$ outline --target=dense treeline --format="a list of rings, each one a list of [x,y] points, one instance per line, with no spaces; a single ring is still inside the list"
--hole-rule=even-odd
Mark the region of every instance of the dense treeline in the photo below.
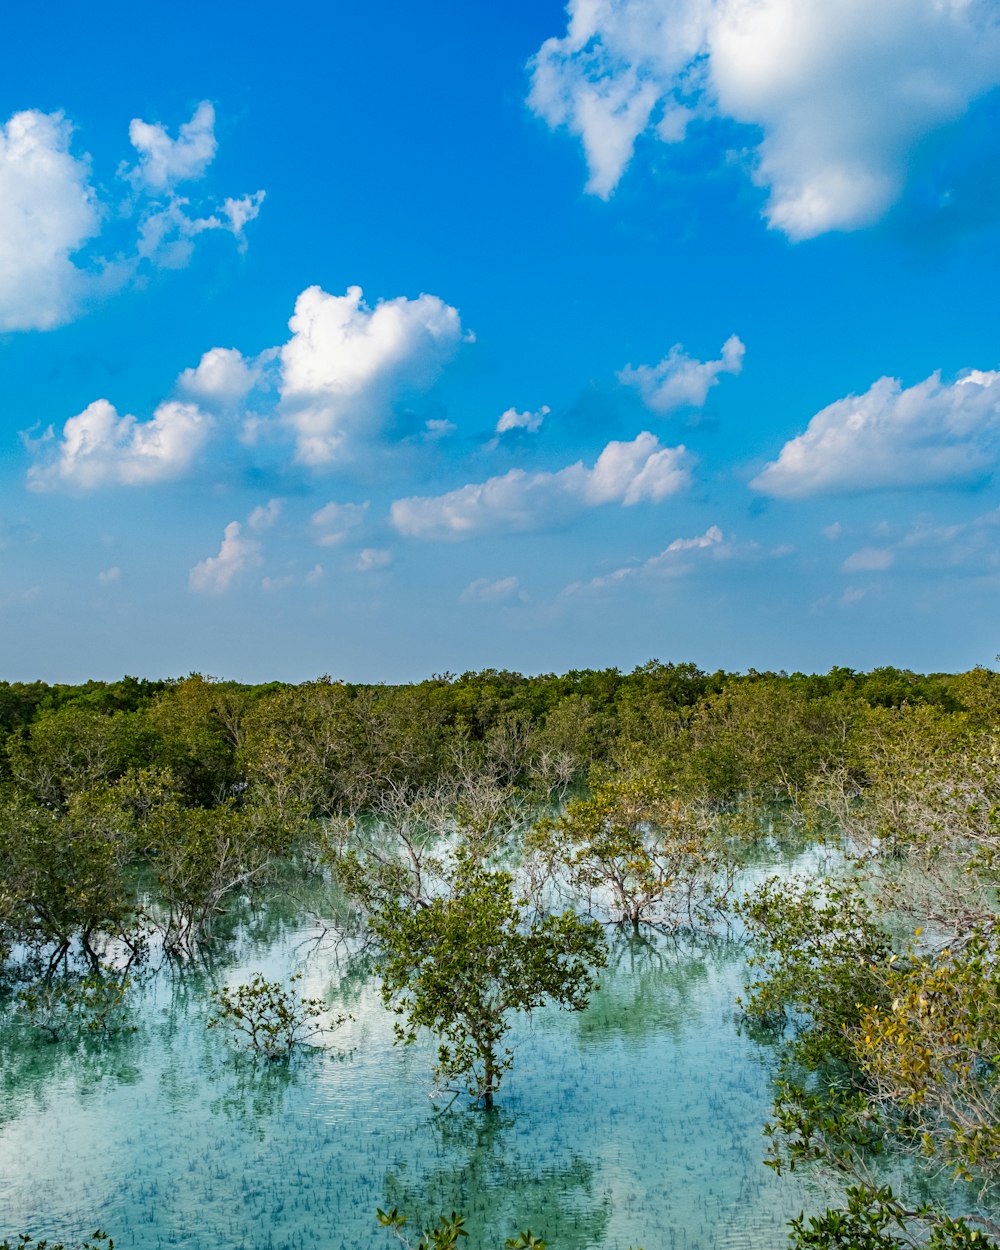
[[[710,845],[719,813],[785,800],[804,813],[819,779],[838,778],[844,795],[864,790],[881,765],[872,745],[918,711],[943,742],[993,731],[1000,681],[990,670],[923,676],[890,668],[861,674],[842,667],[822,675],[703,672],[691,664],[650,663],[626,675],[612,669],[530,677],[495,671],[440,676],[408,686],[361,685],[331,681],[250,686],[193,675],[180,680],[91,682],[78,686],[0,683],[0,954],[25,941],[63,956],[75,941],[92,953],[96,937],[127,934],[141,910],[164,930],[168,950],[192,951],[230,899],[262,885],[275,861],[299,853],[352,865],[360,850],[369,869],[378,856],[361,834],[373,826],[394,837],[422,820],[425,840],[458,822],[489,841],[524,824],[524,811],[576,799],[563,823],[534,837],[536,853],[573,858],[577,883],[615,877],[580,865],[594,857],[595,830],[612,829],[617,837],[619,914],[638,922],[664,898],[653,878],[677,879],[676,857]],[[418,874],[418,849],[410,837],[409,870]],[[702,858],[719,862],[717,843]]]
[[[684,754],[692,779],[722,798],[743,789],[794,785],[834,749],[845,720],[862,708],[928,705],[947,711],[980,712],[992,686],[990,672],[924,676],[888,667],[864,673],[837,667],[825,675],[703,672],[693,665],[651,662],[627,674],[609,668],[530,677],[498,670],[439,676],[407,686],[365,685],[322,679],[296,686],[276,683],[252,686],[200,677],[56,685],[0,682],[0,761],[5,779],[45,803],[78,791],[98,780],[113,782],[136,768],[167,768],[192,804],[209,805],[246,788],[303,785],[326,810],[365,803],[384,785],[425,786],[455,769],[460,748],[476,750],[510,781],[523,785],[567,785],[582,780],[593,764],[617,765],[625,755]],[[740,742],[756,720],[759,724],[753,745]]]
[[[798,1246],[984,1245],[1000,1181],[1000,676],[984,668],[957,675],[835,668],[826,675],[704,672],[693,665],[650,663],[626,675],[613,669],[531,677],[491,670],[397,686],[318,682],[250,686],[193,676],[177,680],[0,685],[0,995],[53,1038],[81,1020],[108,1029],[124,998],[128,964],[156,935],[168,957],[190,957],[212,938],[221,916],[271,881],[282,864],[335,882],[350,905],[343,925],[375,952],[386,1004],[402,1015],[401,1037],[427,1026],[438,1035],[442,1076],[459,1079],[488,1108],[511,1057],[503,1045],[511,1014],[549,1001],[580,1010],[605,953],[601,925],[692,927],[739,915],[756,953],[744,1012],[784,1058],[771,1133],[777,1167],[822,1159],[853,1183],[846,1208],[795,1228]],[[980,1187],[976,1227],[896,1197],[869,1167],[878,1154],[927,1159]],[[826,878],[772,880],[740,897],[734,883],[746,858],[783,828],[831,844],[835,868]]]

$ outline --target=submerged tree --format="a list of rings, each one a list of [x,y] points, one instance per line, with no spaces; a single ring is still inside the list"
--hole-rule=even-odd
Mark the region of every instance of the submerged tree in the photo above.
[[[732,867],[722,853],[725,845],[694,805],[680,801],[665,784],[650,776],[616,778],[596,786],[590,797],[570,803],[562,817],[539,821],[528,842],[557,872],[566,874],[571,886],[608,912],[615,922],[639,928],[641,924],[675,926],[694,923],[700,912],[716,910],[731,885]]]
[[[302,996],[295,987],[300,975],[291,977],[292,985],[287,988],[277,981],[269,981],[260,973],[255,973],[249,982],[212,992],[217,1013],[208,1020],[208,1028],[224,1027],[235,1045],[270,1061],[288,1059],[295,1049],[309,1045],[312,1039],[339,1026],[350,1017],[343,1015],[335,1016],[328,1025],[321,1022],[327,1008],[322,999]]]
[[[772,1141],[771,1165],[780,1170],[810,1161],[833,1167],[850,1182],[847,1208],[793,1223],[793,1244],[799,1247],[865,1247],[994,1245],[986,1237],[1000,1232],[994,1209],[1000,1186],[1000,1118],[997,1093],[1000,1053],[1000,926],[979,927],[943,949],[903,949],[891,932],[893,918],[878,911],[876,894],[863,879],[802,883],[770,879],[741,906],[755,952],[751,962],[758,979],[750,985],[745,1008],[758,1022],[778,1024],[783,1054],[773,1115],[765,1131]],[[958,1221],[939,1206],[909,1202],[879,1184],[871,1159],[891,1151],[980,1186],[975,1212]],[[911,940],[918,943],[924,933],[919,927]]]
[[[450,1216],[441,1215],[433,1228],[424,1232],[415,1250],[454,1250],[460,1239],[469,1236],[464,1227],[465,1218],[453,1210]],[[408,1250],[414,1250],[402,1231],[407,1222],[407,1217],[401,1216],[394,1206],[388,1213],[380,1208],[376,1211],[378,1223],[389,1230]],[[527,1230],[505,1241],[506,1250],[546,1250],[547,1244]]]
[[[468,1090],[486,1109],[491,1109],[503,1072],[512,1065],[512,1050],[503,1044],[516,1012],[527,1012],[549,1001],[570,1010],[582,1010],[595,983],[592,971],[607,962],[601,926],[569,912],[528,922],[524,903],[515,898],[511,874],[488,869],[471,857],[460,855],[452,892],[421,906],[402,900],[387,900],[369,921],[381,947],[379,966],[384,1001],[403,1019],[397,1026],[397,1038],[411,1044],[423,1027],[439,1038],[439,1071],[444,1077],[465,1079]]]
[[[261,884],[276,854],[275,827],[267,813],[251,808],[239,808],[230,800],[211,808],[183,807],[171,795],[151,813],[146,828],[150,841],[150,853],[155,867],[161,905],[166,913],[163,924],[165,949],[173,953],[190,954],[201,940],[209,935],[214,917],[224,910],[222,903]]]
[[[125,872],[135,849],[129,822],[115,798],[116,787],[102,785],[72,797],[65,811],[41,806],[16,793],[0,803],[0,880],[4,882],[0,897],[0,929],[9,929],[12,939],[37,947],[51,946],[54,964],[62,959],[75,939],[94,961],[98,958],[91,943],[98,933],[121,935],[133,924],[136,908]]]

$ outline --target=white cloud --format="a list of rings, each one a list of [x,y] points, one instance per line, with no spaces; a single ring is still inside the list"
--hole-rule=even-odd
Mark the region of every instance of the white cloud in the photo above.
[[[531,108],[552,127],[566,127],[582,141],[590,173],[587,190],[606,198],[620,179],[643,131],[667,143],[683,141],[691,119],[729,118],[757,129],[760,135],[752,169],[753,180],[770,192],[765,212],[770,224],[795,239],[867,225],[882,215],[901,193],[912,152],[927,135],[962,116],[972,101],[1000,83],[1000,27],[990,0],[881,0],[874,6],[855,0],[570,0],[567,33],[544,43],[532,62]]]
[[[320,584],[324,577],[324,570],[322,565],[318,563],[305,575],[305,583],[310,586],[314,586]]]
[[[247,522],[250,528],[257,532],[261,532],[271,528],[280,515],[283,507],[283,499],[272,498],[267,504],[254,508],[249,515]]]
[[[839,539],[842,535],[843,529],[841,522],[837,521],[825,527],[821,531],[822,535],[830,541],[833,542]]]
[[[311,524],[317,536],[315,540],[320,546],[336,546],[343,542],[350,532],[362,526],[367,516],[370,502],[366,501],[361,504],[331,502],[311,515]]]
[[[392,552],[386,549],[374,548],[365,548],[360,551],[355,566],[358,571],[367,572],[386,567],[392,562]]]
[[[524,601],[527,597],[521,589],[519,580],[515,575],[495,580],[484,578],[476,579],[463,590],[459,597],[459,602],[492,604],[516,600]]]
[[[630,442],[609,442],[591,469],[579,462],[556,472],[527,473],[520,469],[434,497],[411,497],[395,501],[391,507],[391,522],[403,535],[426,538],[461,538],[484,532],[531,529],[559,519],[582,508],[615,502],[628,506],[647,501],[658,502],[688,486],[690,457],[683,446],[665,448],[652,433],[643,432]]]
[[[237,349],[213,348],[203,354],[198,366],[184,370],[177,381],[179,389],[211,407],[232,407],[242,402],[260,379],[260,365],[246,359]]]
[[[284,422],[295,432],[297,460],[307,465],[322,466],[350,453],[350,441],[377,433],[387,421],[394,402],[409,390],[428,388],[463,337],[458,311],[433,295],[422,294],[413,300],[402,297],[381,302],[373,309],[364,304],[360,287],[352,286],[344,296],[331,296],[314,285],[301,293],[289,324],[294,334],[281,350],[281,409]]]
[[[942,384],[939,372],[913,387],[903,389],[899,381],[883,376],[865,393],[836,401],[813,417],[804,433],[784,444],[777,460],[770,463],[749,483],[754,490],[777,497],[798,498],[829,492],[853,493],[879,489],[942,484],[975,480],[995,467],[1000,446],[1000,372],[971,371],[952,384]]]
[[[706,400],[708,391],[718,383],[720,373],[740,374],[746,347],[735,334],[724,343],[719,360],[701,362],[687,355],[680,344],[674,345],[664,359],[656,366],[643,365],[633,368],[630,364],[618,374],[619,382],[637,388],[647,408],[662,414],[681,406],[702,407]]]
[[[122,574],[121,568],[117,566],[113,566],[98,573],[98,582],[102,585],[110,585],[120,581]]]
[[[89,489],[110,485],[144,486],[177,478],[188,470],[207,439],[212,420],[195,405],[170,401],[162,403],[149,421],[141,422],[131,415],[120,415],[107,400],[99,399],[64,424],[61,438],[52,449],[53,434],[28,444],[41,453],[42,461],[30,468],[27,479],[30,488],[40,490],[62,487]]]
[[[113,483],[140,484],[179,476],[194,463],[214,424],[211,413],[232,415],[254,387],[271,385],[268,369],[279,372],[281,397],[276,411],[245,417],[240,439],[250,446],[261,436],[289,426],[294,431],[297,459],[313,466],[327,463],[338,449],[346,455],[348,440],[371,442],[389,416],[393,402],[415,387],[429,385],[463,336],[457,311],[433,296],[385,301],[371,311],[361,301],[361,290],[352,287],[345,297],[332,297],[313,286],[299,297],[291,324],[293,336],[283,347],[269,348],[251,361],[234,348],[213,348],[177,378],[177,392],[198,402],[168,400],[160,405],[151,421],[139,422],[132,416],[119,416],[110,402],[102,398],[66,422],[58,449],[52,449],[53,434],[26,442],[42,461],[29,471],[29,484],[37,488],[66,484],[88,488]],[[428,436],[442,436],[455,427],[436,419],[427,423]]]
[[[844,560],[841,567],[844,572],[869,572],[884,571],[891,567],[894,562],[894,555],[891,550],[883,548],[866,547],[854,552]]]
[[[70,259],[85,242],[100,233],[101,213],[90,179],[89,162],[74,157],[70,150],[72,127],[61,114],[46,114],[32,110],[14,114],[0,129],[0,331],[51,329],[69,320],[75,314],[89,279]]]
[[[198,593],[222,594],[246,571],[261,564],[261,550],[259,541],[243,536],[239,521],[232,521],[226,526],[219,552],[216,556],[209,557],[194,566],[189,572],[189,589]]]
[[[176,140],[171,138],[164,126],[133,118],[129,128],[129,137],[140,158],[135,166],[122,165],[119,174],[131,183],[143,205],[139,222],[138,256],[162,268],[179,268],[189,264],[193,251],[193,239],[206,231],[222,229],[233,235],[241,252],[246,249],[245,226],[258,216],[265,194],[261,191],[239,197],[226,197],[222,202],[205,206],[200,212],[193,209],[189,199],[176,193],[178,184],[202,179],[216,155],[215,112],[210,101],[201,101],[189,122],[181,124]]]
[[[244,228],[259,214],[264,191],[194,208],[173,190],[177,183],[202,177],[215,154],[214,109],[205,101],[173,140],[162,127],[134,119],[129,132],[140,159],[133,168],[123,164],[117,172],[133,186],[129,203],[111,207],[101,199],[93,185],[89,158],[72,155],[73,125],[61,114],[28,110],[16,113],[0,129],[0,331],[53,329],[78,315],[90,295],[126,284],[144,259],[162,268],[178,268],[190,262],[194,238],[208,229],[232,232],[241,250],[245,248]],[[117,258],[114,263],[79,261],[81,248],[106,228],[121,237],[105,239],[105,245]]]
[[[259,215],[266,193],[262,190],[236,198],[226,197],[220,211],[229,223],[228,228],[237,240],[241,251],[245,250],[244,230],[246,225],[255,220]]]
[[[138,118],[132,120],[129,127],[129,138],[139,157],[138,163],[128,174],[131,180],[156,190],[163,190],[180,182],[201,178],[216,155],[217,143],[214,132],[215,120],[215,109],[209,101],[202,101],[196,108],[191,120],[181,125],[176,139],[171,139],[163,125],[148,123]]]
[[[207,231],[224,229],[233,235],[241,252],[246,251],[245,225],[257,217],[266,194],[262,190],[236,201],[227,198],[222,208],[210,209],[207,216],[196,216],[190,210],[189,198],[172,195],[165,205],[157,204],[142,215],[139,226],[138,255],[161,268],[170,269],[182,268],[189,263],[194,249],[193,239]]]
[[[425,423],[425,436],[428,441],[435,441],[448,436],[455,432],[457,428],[455,424],[445,419],[428,419]]]
[[[516,430],[522,430],[528,433],[536,433],[551,410],[547,405],[543,405],[537,412],[526,411],[519,413],[513,406],[505,411],[498,420],[495,431],[498,436]]]
[[[724,535],[721,529],[713,524],[703,535],[688,539],[679,538],[672,541],[666,549],[666,553],[673,553],[683,551],[708,549],[722,543]]]
[[[659,554],[640,563],[621,567],[607,574],[586,582],[575,582],[566,587],[563,593],[569,596],[585,593],[606,591],[626,583],[653,578],[678,577],[688,573],[692,566],[689,558],[684,557],[689,553],[709,552],[712,559],[729,559],[734,553],[734,547],[726,542],[723,531],[713,524],[704,534],[691,538],[676,538]]]

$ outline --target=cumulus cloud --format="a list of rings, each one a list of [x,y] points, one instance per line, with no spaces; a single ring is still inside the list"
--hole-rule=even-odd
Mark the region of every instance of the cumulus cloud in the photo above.
[[[677,577],[685,574],[691,570],[691,560],[684,557],[689,553],[709,552],[712,559],[729,559],[735,552],[731,544],[726,542],[724,534],[720,527],[713,525],[708,528],[704,534],[690,538],[676,538],[659,554],[639,563],[621,567],[607,574],[586,582],[575,582],[566,587],[563,593],[570,596],[592,592],[600,592],[615,589],[623,584],[654,578]]]
[[[89,162],[70,153],[72,126],[61,114],[46,114],[31,110],[14,114],[0,129],[0,331],[51,329],[73,318],[86,288],[87,277],[70,258],[101,229],[101,212],[91,184]]]
[[[102,585],[110,585],[120,581],[122,574],[121,568],[117,566],[113,566],[98,573],[98,582]]]
[[[213,348],[203,354],[197,367],[184,369],[178,380],[178,388],[210,407],[232,407],[242,402],[257,383],[261,372],[259,364],[247,360],[237,349],[223,348]]]
[[[360,504],[331,502],[312,514],[311,523],[317,544],[323,546],[335,546],[341,544],[350,533],[363,525],[369,509],[369,501]]]
[[[266,505],[261,505],[253,509],[248,517],[247,523],[252,530],[260,532],[271,528],[277,520],[283,508],[283,499],[272,498]]]
[[[529,433],[536,433],[551,410],[547,405],[543,405],[537,412],[526,411],[521,413],[512,407],[507,409],[498,420],[495,431],[497,435],[519,430]]]
[[[189,572],[189,589],[195,593],[221,594],[228,590],[243,572],[261,565],[261,545],[257,540],[244,536],[239,521],[232,521],[226,527],[218,554],[207,558],[194,566]]]
[[[455,432],[458,426],[446,419],[438,418],[425,421],[425,438],[429,441],[436,441],[449,436]]]
[[[722,542],[724,536],[722,530],[717,526],[713,525],[702,535],[687,539],[679,538],[672,541],[666,549],[666,554],[684,551],[703,550],[716,546]]]
[[[740,374],[746,347],[736,335],[732,335],[724,342],[719,360],[701,362],[687,355],[680,344],[674,345],[658,365],[633,367],[629,365],[618,374],[619,381],[638,390],[645,405],[657,413],[663,414],[679,407],[702,407],[705,403],[709,390],[717,384],[721,374]]]
[[[459,602],[466,603],[494,604],[516,600],[524,601],[527,597],[521,589],[519,580],[515,575],[499,579],[479,578],[470,583],[459,596]]]
[[[192,212],[190,199],[172,195],[166,204],[153,206],[142,216],[139,227],[138,255],[161,268],[170,269],[182,268],[190,262],[194,248],[193,240],[203,232],[222,229],[234,235],[241,253],[246,250],[245,225],[257,217],[265,196],[262,190],[236,201],[227,199],[223,207],[200,217]]]
[[[859,228],[877,220],[900,195],[912,152],[927,135],[962,116],[970,103],[1000,83],[1000,25],[990,0],[881,0],[875,7],[852,0],[570,0],[566,35],[546,40],[532,61],[531,108],[552,127],[564,127],[581,139],[589,168],[588,190],[605,198],[615,189],[644,131],[665,143],[682,142],[692,121],[724,117],[754,128],[760,137],[753,155],[752,177],[770,193],[765,212],[770,224],[797,240],[832,230]]]
[[[201,101],[190,120],[180,126],[177,138],[171,138],[165,127],[136,118],[131,121],[128,135],[140,159],[132,168],[124,164],[118,173],[133,185],[140,207],[139,219],[138,256],[162,268],[180,268],[190,263],[194,238],[208,230],[225,230],[233,235],[241,252],[246,249],[245,226],[258,217],[266,193],[262,191],[193,206],[189,197],[177,194],[177,185],[203,179],[216,154],[215,111],[210,101]]]
[[[615,502],[627,506],[646,501],[659,502],[690,484],[690,457],[684,447],[664,448],[653,434],[644,431],[630,442],[609,442],[591,469],[579,462],[555,472],[528,473],[519,469],[438,496],[405,498],[392,503],[390,516],[394,527],[405,536],[428,538],[463,538],[484,532],[530,529],[557,521],[583,508]]]
[[[24,439],[40,460],[29,472],[29,483],[37,488],[62,484],[88,488],[114,483],[139,484],[179,476],[191,466],[213,428],[223,430],[254,388],[279,388],[280,400],[266,399],[270,410],[244,416],[239,438],[250,446],[262,435],[292,432],[297,460],[319,468],[374,441],[391,415],[393,404],[415,388],[430,385],[463,336],[457,311],[434,296],[385,301],[368,310],[355,286],[343,297],[332,297],[313,286],[299,297],[291,324],[293,335],[282,347],[269,348],[250,360],[236,349],[216,347],[204,353],[197,366],[183,370],[176,382],[179,398],[162,402],[151,421],[140,422],[133,416],[119,416],[108,400],[101,398],[67,422],[57,449],[51,432],[41,439]],[[426,422],[427,438],[443,437],[455,427],[440,418]],[[327,527],[321,543],[337,542],[333,511],[314,524]]]
[[[40,455],[40,462],[30,468],[27,479],[30,488],[42,490],[61,487],[89,489],[112,485],[143,486],[174,479],[188,471],[205,442],[211,428],[211,419],[195,405],[170,400],[160,405],[150,420],[142,422],[127,414],[121,416],[110,402],[101,398],[67,421],[58,441],[52,432],[28,445]]]
[[[196,108],[191,120],[181,125],[176,139],[172,139],[163,125],[146,122],[136,117],[129,125],[129,139],[139,156],[138,164],[127,173],[131,180],[157,190],[162,190],[183,181],[200,178],[216,155],[217,143],[214,132],[215,122],[215,109],[209,101],[202,101]]]
[[[539,410],[519,412],[513,406],[502,413],[496,424],[494,435],[485,445],[486,451],[495,451],[506,434],[516,436],[534,434],[538,432],[551,409],[544,404]]]
[[[172,139],[164,125],[136,118],[131,121],[128,135],[140,159],[132,168],[124,164],[119,173],[133,185],[144,207],[140,213],[138,255],[162,268],[180,268],[190,263],[194,238],[208,230],[225,230],[233,235],[241,252],[246,249],[245,227],[258,216],[266,193],[262,190],[194,208],[189,197],[176,194],[177,185],[202,179],[215,157],[218,145],[215,135],[215,109],[209,101],[200,102],[190,120],[180,126],[177,137]]]
[[[940,372],[905,390],[897,379],[882,377],[864,394],[840,399],[815,415],[804,432],[786,443],[778,456],[749,483],[754,490],[776,497],[799,498],[830,492],[853,493],[881,489],[954,483],[981,478],[995,466],[1000,448],[1000,372],[971,371],[953,383],[942,383]]]
[[[358,571],[368,572],[387,567],[392,561],[392,553],[388,549],[374,548],[364,548],[359,552],[355,566]]]
[[[428,388],[463,337],[458,311],[435,296],[423,294],[412,300],[402,297],[380,302],[372,310],[363,301],[361,288],[352,285],[343,296],[332,296],[314,285],[299,295],[290,324],[293,336],[281,349],[281,417],[295,435],[298,462],[321,467],[350,454],[350,442],[375,434],[388,422],[394,403],[410,391]]]
[[[94,292],[126,284],[144,260],[163,268],[177,268],[190,262],[194,237],[210,229],[231,232],[241,250],[245,248],[245,228],[259,213],[265,192],[193,204],[175,192],[176,184],[202,178],[216,151],[213,107],[204,101],[173,140],[163,127],[133,119],[129,133],[139,157],[136,166],[121,165],[118,174],[131,185],[132,193],[125,205],[105,203],[94,188],[89,158],[72,153],[73,126],[61,113],[47,114],[33,109],[15,113],[0,129],[0,330],[50,330],[76,317]],[[106,231],[118,236],[104,239],[118,259],[112,264],[82,258],[82,248]]]

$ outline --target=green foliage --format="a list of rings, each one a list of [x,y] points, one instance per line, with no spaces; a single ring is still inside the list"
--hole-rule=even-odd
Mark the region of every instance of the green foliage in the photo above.
[[[415,1250],[453,1250],[459,1243],[460,1238],[468,1237],[463,1216],[452,1210],[450,1216],[441,1215],[433,1228],[423,1232]],[[409,1250],[413,1250],[403,1231],[407,1223],[406,1217],[399,1214],[397,1208],[393,1207],[388,1212],[378,1207],[376,1216],[379,1225],[389,1230]],[[548,1242],[535,1236],[530,1230],[524,1230],[504,1241],[505,1250],[546,1250]]]
[[[453,1211],[449,1217],[442,1215],[437,1225],[425,1232],[418,1243],[417,1250],[453,1250],[460,1238],[469,1236],[464,1227],[464,1218]],[[407,1221],[394,1207],[388,1212],[377,1208],[377,1220],[381,1226],[389,1229],[404,1245],[410,1246],[401,1232]]]
[[[651,776],[623,777],[595,785],[591,797],[570,803],[562,817],[540,821],[529,836],[528,846],[543,855],[555,871],[564,870],[571,885],[619,923],[668,925],[691,924],[719,907],[728,885],[726,848],[705,813],[679,799],[669,786]]]
[[[820,1216],[791,1220],[791,1245],[797,1250],[912,1250],[917,1244],[929,1250],[996,1250],[998,1244],[980,1230],[972,1228],[966,1220],[943,1216],[927,1205],[912,1211],[903,1206],[890,1187],[853,1186],[848,1189],[844,1208],[828,1208]]]
[[[592,764],[603,751],[605,733],[601,718],[597,715],[589,698],[581,694],[571,694],[564,697],[548,711],[541,723],[529,729],[530,776],[536,787],[548,798],[564,796],[570,788],[583,782]]]
[[[95,932],[121,933],[131,925],[135,911],[126,871],[135,849],[130,823],[115,800],[114,788],[102,785],[73,796],[65,810],[40,806],[16,792],[0,803],[0,874],[8,904],[2,907],[18,941],[42,944],[55,943],[65,949],[76,936],[88,947]]]
[[[748,963],[755,977],[741,1003],[748,1018],[777,1038],[786,1037],[772,1116],[764,1131],[772,1146],[767,1162],[777,1170],[816,1160],[849,1169],[860,1159],[882,1150],[885,1128],[870,1101],[868,1085],[856,1064],[853,1040],[868,1012],[889,1003],[888,981],[893,957],[890,943],[870,902],[856,880],[826,881],[769,879],[736,905],[746,924],[752,952]]]
[[[171,685],[144,713],[144,726],[153,737],[152,756],[156,764],[168,772],[175,789],[187,804],[211,806],[232,796],[242,783],[235,757],[243,736],[243,720],[250,702],[248,691],[235,683],[214,681],[199,674],[192,675]]]
[[[0,1243],[0,1250],[59,1250],[114,1250],[115,1241],[102,1231],[97,1229],[90,1237],[74,1246],[68,1246],[61,1242],[52,1242],[47,1239],[38,1240],[26,1234],[20,1234],[15,1243],[7,1239]]]
[[[150,742],[140,716],[126,712],[107,713],[86,704],[70,703],[38,717],[23,734],[10,738],[7,750],[10,772],[19,787],[37,803],[51,809],[64,810],[71,799],[99,783],[114,782],[130,768],[141,766],[148,756]]]
[[[502,1044],[515,1012],[528,1012],[549,1000],[571,1010],[582,1010],[595,983],[591,969],[605,965],[606,949],[599,925],[570,913],[529,920],[525,904],[515,898],[510,873],[485,868],[474,857],[460,857],[452,890],[422,906],[401,900],[389,900],[371,916],[371,926],[380,946],[379,966],[384,1001],[402,1018],[396,1033],[403,1042],[413,1042],[423,1027],[439,1038],[439,1070],[444,1077],[464,1079],[470,1093],[489,1109],[504,1071],[511,1066],[513,1052]]]
[[[257,887],[264,881],[277,851],[276,832],[281,827],[270,820],[270,813],[252,808],[241,809],[230,799],[212,808],[184,807],[172,794],[150,812],[145,826],[164,912],[165,947],[173,953],[190,954],[196,945],[210,935],[212,922],[228,899]]]
[[[753,952],[748,964],[757,978],[747,987],[748,996],[742,1004],[749,1018],[770,1025],[792,1024],[796,1031],[795,1058],[810,1068],[831,1057],[848,1063],[852,1056],[851,1033],[857,1029],[867,1011],[889,1003],[887,983],[892,956],[891,943],[873,907],[857,881],[787,880],[772,876],[735,906],[746,923]]]
[[[896,1131],[919,1143],[924,1152],[947,1164],[961,1179],[1000,1184],[1000,1116],[997,1111],[1000,1080],[1000,931],[1000,924],[987,931],[974,931],[959,950],[920,955],[914,953],[894,967],[888,986],[890,1002],[869,1007],[852,1038],[859,1066],[873,1087],[872,1099],[898,1126]]]
[[[17,992],[15,1002],[26,1024],[52,1042],[76,1040],[89,1035],[107,1036],[133,1031],[126,997],[132,984],[129,977],[112,969],[102,969],[98,974],[78,975],[68,972],[43,978]]]
[[[338,1027],[350,1017],[339,1014],[327,1024],[320,1023],[327,1010],[323,999],[302,997],[294,988],[286,988],[279,982],[266,980],[262,974],[256,972],[249,982],[211,992],[218,1012],[207,1021],[209,1029],[223,1027],[237,1047],[244,1048],[269,1061],[287,1060],[295,1049],[309,1044],[311,1039]],[[302,978],[300,974],[290,978],[292,987]]]
[[[689,723],[689,746],[678,765],[678,779],[689,791],[723,799],[754,797],[766,800],[796,795],[823,762],[828,765],[842,756],[847,729],[856,712],[850,702],[833,697],[813,699],[789,679],[760,676],[728,682],[722,690],[703,699],[692,711]]]
[[[754,948],[755,981],[748,989],[747,1014],[759,1023],[790,1024],[769,1132],[774,1167],[819,1160],[859,1179],[866,1177],[871,1159],[882,1151],[918,1159],[979,1185],[981,1200],[994,1203],[1000,1181],[1000,924],[996,912],[998,832],[995,735],[961,715],[926,706],[872,709],[860,718],[852,735],[852,767],[865,784],[857,795],[843,773],[825,778],[827,801],[849,832],[862,871],[837,881],[767,882],[741,905]],[[869,1184],[855,1189],[847,1207],[795,1225],[796,1246],[986,1246],[986,1235],[929,1207],[911,1209]]]

